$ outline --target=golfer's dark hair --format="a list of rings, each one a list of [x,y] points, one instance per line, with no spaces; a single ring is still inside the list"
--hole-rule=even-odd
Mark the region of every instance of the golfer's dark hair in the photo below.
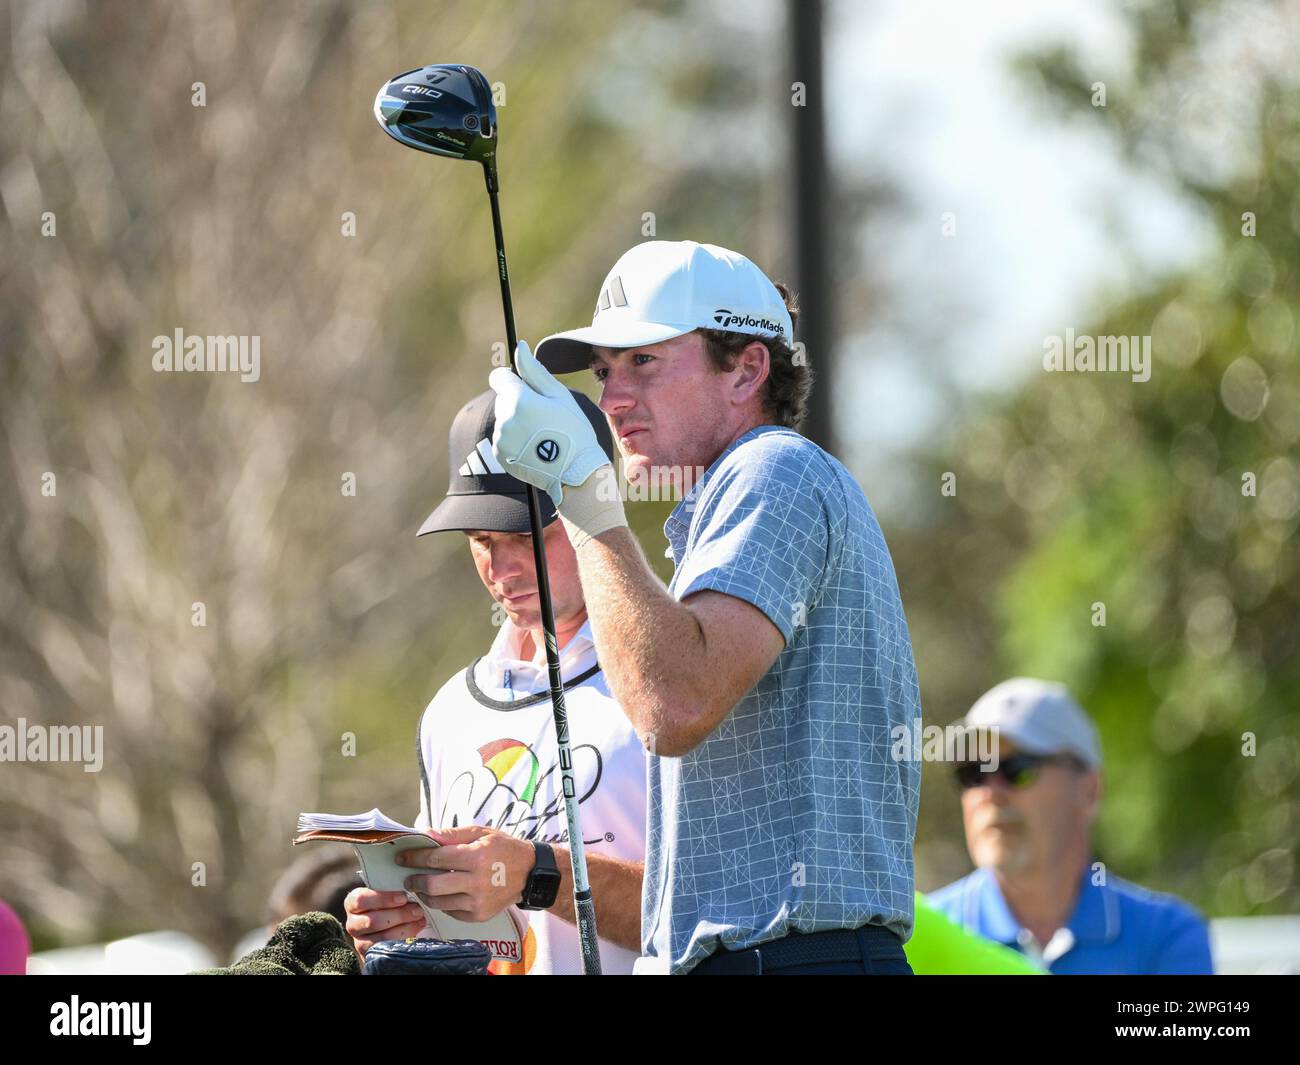
[[[813,374],[801,352],[797,353],[791,343],[779,338],[760,337],[734,331],[699,329],[713,363],[721,373],[734,369],[736,354],[755,341],[763,343],[769,351],[769,375],[764,387],[764,407],[774,423],[791,428],[798,428],[807,414],[807,405],[813,382]],[[793,325],[797,323],[799,311],[797,298],[786,284],[777,281],[775,285],[787,308]]]

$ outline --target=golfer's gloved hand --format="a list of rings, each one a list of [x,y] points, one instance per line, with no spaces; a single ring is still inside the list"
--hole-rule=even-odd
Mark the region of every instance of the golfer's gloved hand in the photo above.
[[[538,362],[525,343],[521,341],[515,354],[519,375],[504,367],[492,371],[488,385],[496,392],[493,446],[498,459],[509,474],[548,493],[558,509],[575,547],[611,528],[627,525],[612,464],[600,445],[593,428],[567,388]]]

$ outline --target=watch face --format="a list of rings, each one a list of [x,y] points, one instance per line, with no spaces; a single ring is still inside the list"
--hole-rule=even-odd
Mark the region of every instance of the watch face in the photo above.
[[[557,897],[562,877],[557,869],[534,869],[529,879],[526,895],[526,906],[532,908],[546,908],[552,905]]]

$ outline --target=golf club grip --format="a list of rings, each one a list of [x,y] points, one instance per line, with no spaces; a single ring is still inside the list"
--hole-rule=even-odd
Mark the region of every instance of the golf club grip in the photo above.
[[[556,736],[574,892],[575,915],[578,925],[584,975],[600,975],[601,971],[594,905],[590,891],[569,738],[567,714],[546,559],[539,490],[528,484],[527,501],[548,672],[549,686]],[[485,161],[484,170],[491,208],[503,308],[512,369],[518,375],[515,354],[517,343],[495,169]]]
[[[589,889],[580,893],[575,893],[575,913],[581,946],[584,975],[602,975],[601,963],[595,926],[595,911],[593,898]]]

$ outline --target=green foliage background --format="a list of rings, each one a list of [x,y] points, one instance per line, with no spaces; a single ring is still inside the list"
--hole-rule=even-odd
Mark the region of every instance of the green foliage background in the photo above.
[[[1300,369],[1296,361],[1300,315],[1300,89],[1293,64],[1233,68],[1250,92],[1216,79],[1214,6],[1151,4],[1130,9],[1137,58],[1130,81],[1106,84],[1106,106],[1094,106],[1095,87],[1069,52],[1025,58],[1020,68],[1063,122],[1087,123],[1121,153],[1182,191],[1216,230],[1213,252],[1187,272],[1107,297],[1098,319],[1074,324],[1080,336],[1150,336],[1155,357],[1150,380],[1141,384],[1122,374],[1035,373],[1011,396],[965,404],[946,443],[922,459],[930,479],[955,472],[957,489],[923,531],[892,537],[913,629],[928,720],[950,720],[990,685],[1011,674],[1064,680],[1097,720],[1106,757],[1105,796],[1098,828],[1098,851],[1120,875],[1184,895],[1212,914],[1283,913],[1300,909],[1296,854],[1300,825],[1300,556],[1295,535],[1300,519]],[[925,823],[918,842],[936,884],[963,868],[943,837],[956,792],[941,773],[926,776]],[[1217,118],[1249,152],[1215,161],[1228,179],[1212,183],[1197,152]],[[1251,13],[1273,5],[1225,5],[1216,15],[1249,42]]]

